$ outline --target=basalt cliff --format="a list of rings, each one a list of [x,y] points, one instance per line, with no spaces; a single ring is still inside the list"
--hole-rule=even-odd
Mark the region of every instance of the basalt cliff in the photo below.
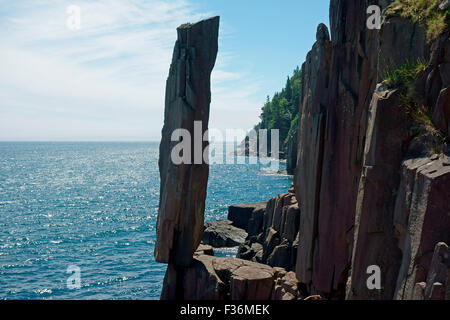
[[[426,282],[430,271],[433,254],[438,243],[450,241],[450,206],[446,199],[450,199],[450,171],[447,145],[449,118],[445,114],[450,102],[448,98],[450,46],[448,27],[434,37],[428,33],[426,23],[415,22],[402,15],[411,1],[353,1],[331,1],[330,8],[331,37],[323,24],[318,27],[317,40],[304,65],[299,117],[298,156],[295,178],[295,188],[300,210],[299,244],[297,253],[296,272],[299,282],[304,284],[310,293],[316,293],[328,298],[371,299],[412,299],[416,284]],[[384,19],[380,29],[368,29],[367,24],[367,7],[375,4],[384,9]],[[368,270],[373,265],[381,270],[381,287],[377,289],[367,287]],[[448,279],[441,279],[444,288]]]
[[[288,192],[261,204],[248,205],[238,210],[230,208],[229,223],[244,230],[247,235],[240,247],[237,258],[219,258],[212,256],[212,249],[202,244],[204,199],[207,182],[207,169],[193,165],[176,168],[160,166],[162,179],[156,260],[169,263],[161,299],[301,299],[316,295],[326,299],[350,299],[407,300],[450,299],[450,160],[448,144],[450,136],[450,14],[448,1],[380,0],[330,0],[330,31],[323,23],[317,27],[316,41],[302,66],[297,135],[289,156],[295,163],[294,185]],[[203,104],[193,101],[194,111],[185,106],[170,112],[171,102],[166,97],[166,124],[172,115],[201,112]],[[373,4],[382,9],[382,22],[379,28],[368,28],[368,8]],[[198,43],[196,51],[211,49],[209,36]],[[168,147],[161,148],[161,158],[167,159]],[[168,91],[172,95],[171,82],[173,64],[168,82]],[[424,10],[423,14],[416,17],[417,10]],[[204,92],[209,98],[209,86]],[[217,48],[213,40],[212,51]]]

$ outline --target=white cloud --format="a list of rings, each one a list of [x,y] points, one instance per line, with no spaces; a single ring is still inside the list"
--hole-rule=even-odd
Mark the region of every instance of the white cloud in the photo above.
[[[186,1],[129,0],[67,1],[34,0],[15,2],[0,1],[0,34],[2,38],[0,45],[0,139],[68,140],[87,139],[113,140],[118,139],[147,139],[158,140],[163,120],[165,83],[176,37],[176,27],[187,21],[196,21],[213,14],[199,13],[195,7]],[[247,128],[256,122],[259,106],[255,99],[258,88],[258,82],[248,80],[248,75],[227,70],[233,59],[233,54],[226,52],[226,48],[221,48],[212,79],[213,92],[210,126],[221,128],[238,127]],[[66,26],[66,7],[76,3],[81,9],[81,30],[71,31]]]

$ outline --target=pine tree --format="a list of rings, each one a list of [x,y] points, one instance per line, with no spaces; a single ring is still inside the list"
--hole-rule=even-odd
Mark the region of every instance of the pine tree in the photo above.
[[[287,101],[291,102],[292,96],[292,91],[290,78],[289,75],[287,78],[287,82],[285,88],[285,97],[287,100]]]
[[[291,78],[288,76],[285,86],[281,92],[275,93],[272,99],[268,95],[261,112],[260,119],[260,123],[255,126],[255,129],[278,129],[280,134],[281,150],[285,150],[288,140],[293,137],[293,133],[298,125],[298,115],[301,80],[301,71],[297,65]],[[269,132],[269,143],[270,145],[270,130]]]

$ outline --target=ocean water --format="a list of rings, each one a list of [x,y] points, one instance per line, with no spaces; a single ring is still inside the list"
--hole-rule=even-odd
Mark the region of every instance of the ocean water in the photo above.
[[[54,143],[2,142],[0,146],[0,299],[159,299],[166,265],[155,262],[153,256],[157,210],[159,197],[158,143],[102,143],[62,142]],[[293,179],[287,176],[268,174],[258,165],[211,165],[206,208],[206,221],[226,218],[228,206],[234,204],[262,201],[287,191]],[[80,289],[72,289],[67,286],[67,280],[73,274],[67,272],[69,266],[77,266],[80,271]],[[221,250],[218,255],[232,255],[234,250]]]

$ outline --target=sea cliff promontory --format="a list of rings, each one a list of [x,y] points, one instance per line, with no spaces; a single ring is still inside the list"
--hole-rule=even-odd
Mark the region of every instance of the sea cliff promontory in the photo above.
[[[196,249],[202,239],[204,198],[207,182],[207,170],[188,166],[167,171],[165,165],[160,166],[162,178],[158,230],[157,259],[169,263],[161,298],[166,299],[301,299],[314,295],[327,299],[419,300],[436,299],[450,299],[450,265],[448,245],[450,241],[450,161],[448,144],[450,137],[450,53],[449,9],[445,1],[385,0],[330,0],[330,30],[322,23],[317,28],[316,41],[302,66],[295,145],[296,155],[288,155],[295,164],[294,185],[288,192],[246,211],[244,219],[232,218],[247,235],[238,252],[238,258],[217,258]],[[382,20],[379,28],[368,28],[368,6],[376,6],[382,10]],[[170,117],[195,112],[184,106],[174,110],[166,100],[166,123]],[[191,177],[198,172],[198,180],[183,180],[173,173],[189,170],[181,175]],[[164,163],[170,148],[164,144],[164,133],[161,154]],[[164,197],[173,190],[179,190],[180,195],[174,195],[175,203]],[[197,196],[195,203],[186,200]],[[172,86],[168,80],[168,93]]]

